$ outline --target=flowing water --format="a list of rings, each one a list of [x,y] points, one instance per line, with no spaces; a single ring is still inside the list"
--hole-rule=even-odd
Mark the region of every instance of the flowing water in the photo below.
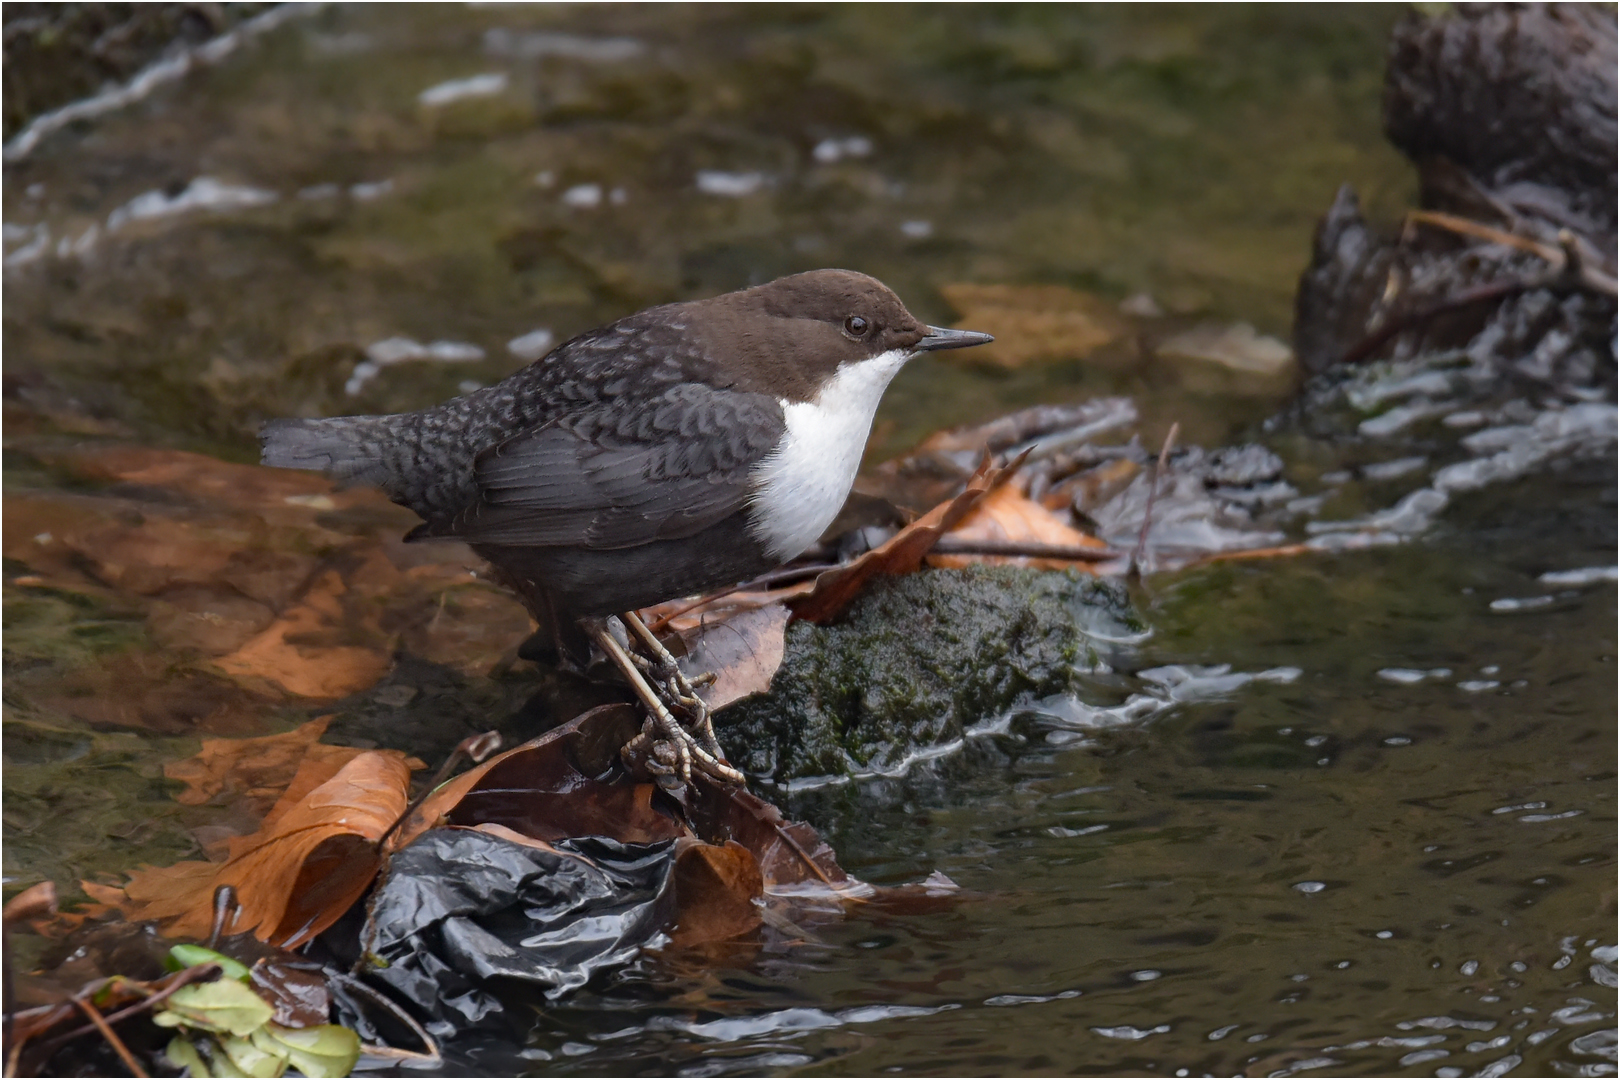
[[[1413,199],[1411,170],[1382,143],[1376,115],[1390,7],[469,7],[310,8],[258,24],[137,102],[51,131],[5,165],[6,492],[11,497],[88,490],[58,466],[63,446],[128,441],[252,461],[260,418],[418,407],[508,372],[526,350],[654,302],[715,293],[813,266],[848,265],[880,276],[932,322],[954,318],[939,289],[955,282],[1070,285],[1113,301],[1148,292],[1169,320],[1243,320],[1284,338],[1315,218],[1345,179],[1388,221]],[[1133,723],[1086,727],[1029,714],[905,775],[783,795],[784,808],[822,828],[850,871],[878,884],[949,874],[963,898],[941,913],[854,915],[778,952],[741,949],[697,966],[655,956],[536,1013],[528,1044],[450,1047],[464,1067],[555,1073],[881,1073],[1614,1075],[1615,585],[1615,482],[1612,456],[1459,497],[1419,540],[1369,551],[1219,565],[1148,578],[1137,597],[1152,632],[1134,666],[1165,669],[1173,706]],[[207,808],[176,809],[159,770],[224,723],[140,722],[72,702],[120,695],[124,657],[183,668],[188,657],[153,649],[147,617],[103,592],[45,588],[13,553],[7,527],[6,891],[49,876],[60,884],[187,855]],[[1109,353],[1001,372],[925,358],[903,372],[881,410],[871,458],[899,453],[930,431],[1034,402],[1130,393],[1154,438],[1173,420],[1209,447],[1254,435],[1288,387]],[[312,712],[290,703],[231,720],[234,735],[278,730]],[[1355,448],[1293,440],[1292,466],[1321,472]],[[484,703],[521,699],[522,667],[467,690]],[[1597,567],[1583,584],[1541,575]]]

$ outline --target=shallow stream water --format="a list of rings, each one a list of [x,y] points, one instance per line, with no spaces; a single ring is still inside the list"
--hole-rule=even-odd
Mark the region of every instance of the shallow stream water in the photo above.
[[[6,496],[89,491],[56,464],[64,446],[132,441],[251,461],[263,417],[416,408],[512,370],[536,330],[562,337],[657,301],[711,294],[817,265],[848,265],[880,276],[930,321],[954,319],[939,289],[954,282],[1069,285],[1115,302],[1150,293],[1168,324],[1243,320],[1284,339],[1314,220],[1346,179],[1386,222],[1412,200],[1413,176],[1377,130],[1387,7],[472,7],[314,7],[265,29],[134,104],[53,133],[5,168]],[[529,1044],[450,1046],[459,1068],[585,1074],[886,1073],[1613,1075],[1615,1055],[1615,584],[1541,582],[1544,573],[1616,565],[1613,457],[1460,496],[1419,540],[1371,551],[1236,563],[1149,577],[1135,596],[1151,633],[1134,666],[1180,667],[1174,706],[1132,724],[1056,724],[1037,707],[902,776],[771,795],[824,832],[849,871],[880,885],[947,873],[964,897],[942,913],[851,916],[778,953],[743,948],[694,962],[657,956],[537,1012]],[[127,657],[184,668],[189,656],[154,650],[148,618],[102,593],[45,588],[8,556],[6,575],[5,869],[8,893],[47,876],[60,884],[190,855],[209,808],[176,808],[160,765],[196,751],[198,733],[264,734],[326,710],[285,702],[230,721],[145,723],[72,706],[89,694],[116,697]],[[1287,383],[1147,359],[1125,349],[1003,372],[927,358],[904,371],[881,410],[870,460],[902,452],[930,431],[1037,402],[1129,393],[1152,441],[1173,421],[1207,447],[1252,437],[1289,396]],[[525,695],[523,666],[462,688],[497,720]],[[1312,476],[1379,449],[1296,439],[1285,453]]]

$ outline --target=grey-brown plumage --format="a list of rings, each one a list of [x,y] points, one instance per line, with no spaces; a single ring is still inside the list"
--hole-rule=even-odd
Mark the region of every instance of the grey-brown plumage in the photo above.
[[[980,343],[987,336],[925,327],[881,282],[853,272],[826,269],[710,299],[653,308],[575,337],[504,381],[432,408],[402,415],[271,421],[262,429],[263,462],[269,465],[320,470],[340,481],[376,485],[424,519],[410,539],[460,538],[474,545],[563,644],[578,644],[570,624],[579,617],[615,613],[739,581],[777,565],[785,556],[760,507],[781,504],[790,490],[764,500],[762,483],[801,483],[812,498],[843,500],[854,471],[839,485],[800,476],[784,447],[793,442],[798,459],[808,456],[802,440],[845,430],[828,424],[851,417],[819,412],[824,391],[844,374],[881,371],[881,378],[844,378],[860,390],[864,421],[848,428],[863,442],[876,396],[905,359],[919,351]]]

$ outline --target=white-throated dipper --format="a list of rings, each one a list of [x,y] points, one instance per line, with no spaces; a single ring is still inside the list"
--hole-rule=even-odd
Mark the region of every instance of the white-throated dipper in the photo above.
[[[565,656],[583,665],[591,638],[579,623],[736,583],[788,562],[817,541],[841,508],[853,484],[879,399],[902,365],[921,352],[986,344],[990,335],[926,326],[882,282],[852,271],[819,269],[717,297],[650,308],[562,343],[541,359],[496,384],[431,408],[397,415],[270,421],[261,432],[264,464],[321,471],[340,481],[375,485],[425,519],[408,539],[459,538],[470,544],[524,600]]]

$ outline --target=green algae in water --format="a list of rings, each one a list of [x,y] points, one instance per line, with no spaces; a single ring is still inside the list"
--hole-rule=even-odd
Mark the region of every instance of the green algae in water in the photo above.
[[[739,703],[717,717],[723,739],[751,775],[782,782],[811,777],[893,772],[912,759],[960,740],[974,725],[999,717],[1025,701],[1078,690],[1080,676],[1105,669],[1120,640],[1143,632],[1121,585],[1078,572],[1036,572],[1019,567],[980,567],[879,578],[838,623],[826,627],[797,622],[788,629],[785,658],[769,694]]]

